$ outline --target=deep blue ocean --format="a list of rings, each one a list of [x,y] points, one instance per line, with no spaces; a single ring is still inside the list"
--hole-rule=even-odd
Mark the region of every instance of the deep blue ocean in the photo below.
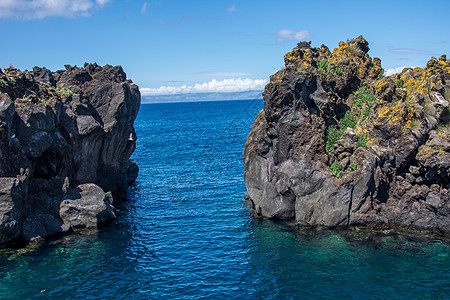
[[[255,218],[245,206],[242,199],[244,195],[242,152],[247,134],[257,113],[262,107],[262,100],[158,104],[142,104],[135,126],[138,137],[137,148],[133,156],[140,166],[140,173],[135,187],[130,188],[128,200],[118,206],[118,219],[112,224],[97,231],[56,238],[35,249],[0,250],[0,299],[52,298],[57,299],[450,299],[450,241],[437,236],[387,232],[322,230],[318,231],[296,231],[285,223]]]

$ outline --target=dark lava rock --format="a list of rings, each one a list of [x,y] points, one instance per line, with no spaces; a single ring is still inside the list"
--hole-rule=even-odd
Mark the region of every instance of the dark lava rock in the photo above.
[[[128,185],[133,185],[138,176],[139,170],[138,164],[133,160],[130,160],[127,172],[127,179]]]
[[[59,214],[64,223],[63,225],[73,229],[88,228],[95,228],[115,218],[115,214],[106,194],[100,187],[91,183],[89,184],[83,184],[74,189],[71,189],[64,197],[60,205],[60,209]]]
[[[243,152],[247,193],[258,215],[269,218],[292,219],[300,227],[347,227],[352,226],[377,228],[396,227],[450,234],[450,203],[448,194],[450,159],[450,114],[449,110],[450,84],[450,62],[445,56],[430,59],[425,68],[405,69],[401,73],[384,78],[380,59],[370,57],[368,43],[364,38],[359,37],[346,43],[342,42],[331,53],[325,45],[313,49],[309,43],[301,43],[285,56],[285,68],[272,76],[263,93],[264,107],[255,119]]]
[[[136,134],[133,126],[140,104],[139,88],[129,80],[121,67],[106,66],[102,67],[95,64],[86,64],[83,68],[66,66],[66,70],[52,72],[47,69],[35,67],[32,71],[23,71],[10,67],[0,73],[0,200],[0,245],[22,240],[28,241],[56,234],[60,234],[79,227],[95,227],[114,217],[113,209],[105,199],[112,199],[111,193],[117,201],[124,197],[128,186],[137,177],[138,165],[131,165],[129,159],[135,148]],[[81,189],[80,199],[67,198],[75,189]],[[88,187],[89,192],[83,190]]]

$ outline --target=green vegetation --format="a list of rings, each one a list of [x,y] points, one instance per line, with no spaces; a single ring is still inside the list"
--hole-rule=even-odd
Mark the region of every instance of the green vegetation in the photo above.
[[[56,93],[57,93],[62,96],[70,96],[74,94],[74,92],[67,88],[56,88]]]
[[[374,101],[367,103],[361,111],[361,120],[363,121],[367,119],[370,113],[370,111],[374,105]]]
[[[326,137],[325,146],[325,150],[328,155],[330,155],[336,142],[340,139],[345,130],[349,127],[353,129],[355,129],[357,121],[357,119],[351,112],[351,111],[347,111],[344,116],[344,117],[339,120],[339,124],[337,125],[333,125],[328,127]]]
[[[360,87],[356,93],[355,94],[355,99],[353,103],[354,106],[359,107],[363,107],[364,104],[372,103],[375,101],[375,97],[373,93],[372,93],[365,87]]]
[[[338,161],[334,161],[330,166],[330,172],[335,175],[337,179],[341,179],[343,177],[341,167]]]
[[[368,140],[366,135],[362,134],[361,134],[359,135],[358,136],[358,140],[355,145],[356,147],[356,149],[361,147],[366,148],[367,148],[367,144]]]
[[[330,64],[328,60],[326,59],[322,59],[322,60],[318,62],[318,69],[320,73],[324,74],[329,73],[339,76],[343,74],[343,68],[340,66],[334,64]]]
[[[9,83],[6,77],[2,77],[0,81],[0,90],[2,90],[2,91],[9,86]]]
[[[355,130],[357,123],[367,119],[373,106],[375,105],[375,97],[373,93],[369,91],[369,89],[365,87],[360,87],[355,93],[355,98],[352,105],[357,108],[361,108],[357,114],[352,113],[349,109],[346,111],[344,116],[338,120],[338,124],[330,126],[327,130],[326,138],[325,143],[325,150],[328,155],[330,155],[336,142],[340,139],[345,130],[349,127]],[[368,140],[366,136],[361,134],[356,144],[356,148],[361,147],[367,147],[367,142]]]
[[[396,88],[403,88],[404,81],[401,79],[399,79],[396,83]]]
[[[323,73],[327,73],[328,72],[328,68],[329,64],[327,59],[322,59],[322,60],[318,62],[318,68],[319,72]]]
[[[362,108],[359,115],[359,120],[363,121],[367,119],[369,115],[371,110],[375,103],[375,97],[373,93],[369,91],[366,87],[360,87],[356,93],[355,94],[355,99],[353,102],[353,106],[360,108],[362,107]]]
[[[352,172],[356,170],[357,166],[358,165],[354,162],[353,162],[349,164],[347,168],[347,170],[351,171]]]
[[[325,148],[326,153],[329,155],[330,155],[336,142],[341,138],[343,131],[336,126],[337,125],[333,125],[328,127],[326,135]]]
[[[331,73],[335,75],[340,76],[343,74],[343,68],[340,66],[336,66],[338,65],[331,64],[329,68],[330,72]]]
[[[443,95],[446,100],[450,100],[450,89],[448,88],[446,88],[444,92],[444,95]]]
[[[353,113],[349,110],[347,110],[343,118],[339,121],[340,126],[343,130],[342,133],[349,127],[353,129],[355,129],[357,123],[357,119]]]

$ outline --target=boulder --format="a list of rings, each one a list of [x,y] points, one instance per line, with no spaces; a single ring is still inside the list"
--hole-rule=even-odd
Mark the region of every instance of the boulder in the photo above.
[[[127,182],[129,186],[133,185],[136,180],[138,176],[139,170],[138,164],[133,160],[129,160],[129,164],[127,172]]]
[[[91,183],[80,185],[76,188],[70,190],[64,198],[60,205],[59,215],[66,226],[73,229],[96,228],[105,223],[115,219],[115,214],[106,194],[100,187]]]

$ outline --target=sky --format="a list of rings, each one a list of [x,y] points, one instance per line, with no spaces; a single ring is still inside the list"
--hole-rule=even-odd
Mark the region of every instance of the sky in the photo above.
[[[340,0],[293,1],[287,0],[270,1],[186,0],[160,0],[156,1],[122,0],[0,0],[0,25],[2,36],[0,43],[0,69],[12,65],[22,70],[30,70],[35,66],[46,67],[54,71],[64,68],[66,64],[83,66],[85,62],[116,65],[122,65],[128,77],[139,86],[143,96],[164,101],[164,98],[179,99],[186,95],[202,95],[241,93],[248,91],[257,91],[259,95],[272,74],[284,66],[283,56],[301,41],[311,41],[312,46],[326,45],[331,49],[337,47],[339,42],[362,35],[369,41],[370,56],[381,58],[383,66],[388,74],[409,66],[424,66],[431,57],[450,53],[450,0],[407,1],[397,0],[360,1]]]

